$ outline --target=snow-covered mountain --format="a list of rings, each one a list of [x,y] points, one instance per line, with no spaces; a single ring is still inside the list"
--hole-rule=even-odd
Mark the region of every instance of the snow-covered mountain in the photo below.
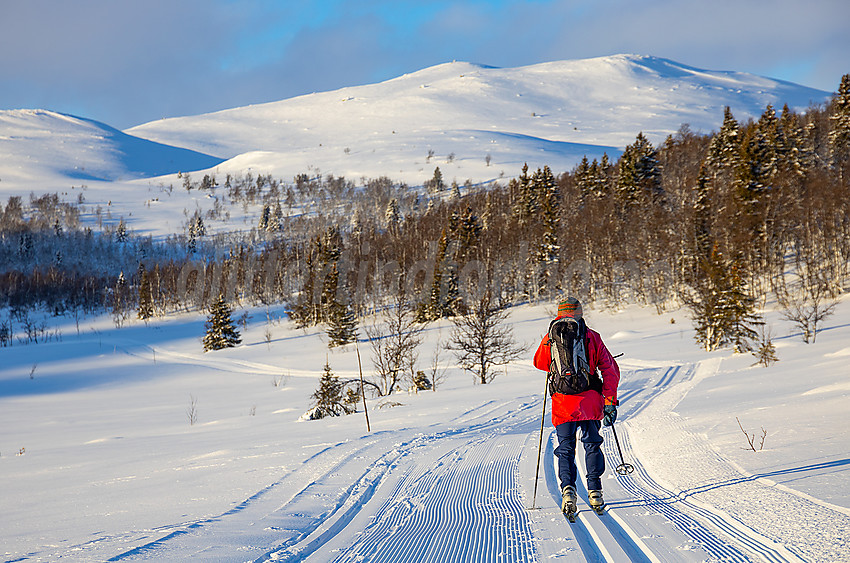
[[[215,167],[219,173],[269,173],[287,181],[299,173],[317,170],[352,179],[385,176],[417,186],[430,177],[439,165],[445,178],[478,182],[516,175],[525,161],[533,168],[548,165],[557,172],[570,169],[583,157],[614,156],[642,130],[655,144],[687,122],[693,130],[707,133],[719,126],[725,105],[740,119],[759,115],[767,104],[788,105],[799,110],[828,99],[829,93],[794,84],[744,73],[700,70],[665,59],[634,55],[614,56],[546,63],[516,68],[495,68],[462,62],[446,63],[383,82],[195,116],[159,120],[131,128],[123,134],[100,123],[44,111],[0,111],[0,189],[4,195],[48,184],[67,186],[80,178],[109,180],[154,176]],[[42,176],[53,176],[47,184]]]
[[[70,182],[103,181],[109,182],[159,176],[177,171],[207,168],[220,164],[220,159],[183,148],[170,146],[128,135],[100,122],[44,110],[0,111],[0,179],[7,191],[17,184],[22,187],[45,180],[66,179]]]
[[[443,64],[383,82],[202,115],[156,121],[127,130],[133,135],[230,159],[222,169],[264,168],[286,178],[311,167],[352,178],[386,175],[416,185],[430,177],[435,164],[441,166],[445,177],[480,181],[494,178],[501,172],[515,176],[525,161],[534,167],[546,164],[558,171],[570,169],[584,154],[596,158],[606,151],[613,157],[642,130],[656,144],[687,122],[693,130],[707,133],[719,126],[726,105],[740,118],[759,115],[768,104],[805,109],[810,103],[825,101],[828,93],[785,82],[742,73],[701,70],[663,59],[632,54],[589,59],[553,62],[517,68],[501,69],[461,62]],[[434,158],[426,160],[429,151],[434,151]]]

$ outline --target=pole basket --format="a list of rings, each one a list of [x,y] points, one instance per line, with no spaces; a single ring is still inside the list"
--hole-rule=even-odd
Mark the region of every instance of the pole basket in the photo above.
[[[616,465],[615,471],[620,475],[626,475],[630,474],[634,472],[634,466],[628,463],[624,462],[623,456],[619,441],[613,424],[610,427],[614,436],[621,463],[617,467]]]
[[[633,473],[635,469],[633,465],[626,463],[622,463],[615,468],[616,472],[620,475],[627,475]]]

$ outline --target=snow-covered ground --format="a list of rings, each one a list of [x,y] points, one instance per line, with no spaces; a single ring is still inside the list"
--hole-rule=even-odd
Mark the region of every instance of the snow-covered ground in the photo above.
[[[6,561],[108,560],[307,561],[843,561],[850,549],[850,450],[847,361],[850,350],[850,302],[845,298],[813,344],[804,344],[797,332],[772,309],[767,314],[781,361],[767,368],[752,367],[753,356],[703,352],[693,341],[691,324],[683,310],[660,315],[635,306],[615,313],[589,310],[585,315],[613,352],[621,354],[620,416],[616,428],[625,459],[637,468],[633,475],[619,476],[611,470],[620,460],[609,429],[603,431],[609,469],[603,481],[609,513],[599,518],[581,500],[578,523],[570,525],[560,513],[548,415],[536,501],[533,496],[542,406],[543,374],[530,366],[531,356],[552,312],[552,305],[515,307],[509,319],[518,340],[530,346],[525,358],[508,366],[490,385],[477,385],[443,352],[446,379],[436,392],[404,393],[369,401],[370,433],[362,413],[322,421],[297,422],[309,407],[326,359],[341,378],[358,374],[355,346],[328,350],[322,330],[296,330],[288,321],[272,322],[270,343],[266,341],[266,310],[253,310],[239,348],[202,353],[203,317],[193,313],[116,329],[109,318],[49,320],[62,339],[0,349],[0,553]],[[429,324],[420,356],[424,369],[437,345],[449,338],[449,324]],[[766,429],[763,451],[750,452],[736,419],[759,440]],[[366,375],[370,375],[369,345],[360,341]],[[198,422],[188,423],[193,398]]]

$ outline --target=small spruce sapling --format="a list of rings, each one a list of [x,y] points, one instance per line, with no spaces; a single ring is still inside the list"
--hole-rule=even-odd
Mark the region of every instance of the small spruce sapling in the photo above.
[[[766,331],[762,329],[760,342],[753,353],[757,361],[755,365],[760,365],[764,367],[767,367],[776,362],[779,361],[776,351],[776,347],[772,342],[772,335],[770,330]]]
[[[231,317],[231,309],[225,301],[223,296],[220,295],[217,301],[212,307],[207,322],[205,323],[206,333],[203,339],[204,351],[215,350],[219,350],[224,348],[233,347],[241,343],[241,337]]]
[[[327,361],[323,369],[323,373],[319,382],[319,386],[311,397],[315,400],[314,408],[305,415],[306,419],[315,420],[330,417],[335,417],[350,413],[351,411],[343,395],[343,385],[331,369]]]

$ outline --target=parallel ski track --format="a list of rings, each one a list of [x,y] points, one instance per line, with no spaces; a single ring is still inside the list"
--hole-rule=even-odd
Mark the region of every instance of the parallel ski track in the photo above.
[[[112,561],[140,558],[168,559],[169,553],[188,555],[180,538],[213,530],[214,525],[236,515],[253,511],[249,517],[266,525],[266,547],[251,557],[255,561],[300,561],[315,556],[341,563],[351,561],[536,561],[538,557],[517,484],[518,459],[529,439],[536,437],[539,401],[529,398],[512,411],[504,412],[505,403],[492,401],[479,405],[455,419],[452,426],[435,425],[433,434],[419,434],[401,442],[394,441],[399,431],[374,433],[354,441],[326,447],[274,482],[219,516],[159,529],[166,535],[108,559]],[[687,493],[675,494],[657,483],[633,456],[626,425],[617,425],[622,429],[618,434],[626,459],[635,466],[635,474],[616,478],[634,500],[609,503],[609,507],[642,506],[661,514],[714,558],[725,561],[750,563],[752,554],[771,563],[785,562],[789,558],[755,534],[746,533],[746,526],[688,500]],[[617,517],[597,516],[584,508],[573,525],[564,516],[564,526],[573,533],[586,561],[614,561],[612,540],[633,563],[658,560]],[[653,384],[630,389],[628,379],[621,395],[621,418],[631,417],[672,383],[684,381],[693,376],[693,365],[639,370],[656,372]],[[393,471],[406,471],[350,546],[334,554],[320,551],[360,513]],[[324,485],[353,464],[361,470],[328,498]],[[561,499],[554,463],[545,463],[545,481],[556,507]],[[276,502],[284,481],[306,479],[310,482]],[[619,458],[613,439],[606,439],[603,447],[611,470]],[[419,449],[440,454],[427,464],[416,463]],[[546,459],[554,459],[552,433],[546,444]],[[600,538],[598,519],[611,537]],[[355,460],[366,457],[374,459],[365,468]],[[270,512],[262,512],[269,503],[277,503]],[[327,500],[317,508],[317,495]],[[714,534],[706,523],[723,533]]]
[[[662,514],[687,536],[699,544],[712,556],[724,561],[737,562],[748,562],[752,560],[749,555],[706,527],[705,522],[709,523],[733,540],[765,561],[779,563],[788,561],[787,554],[782,554],[773,546],[766,543],[755,534],[746,533],[746,526],[739,522],[731,522],[728,515],[720,515],[690,501],[683,494],[677,495],[657,483],[633,455],[626,425],[618,424],[620,444],[628,461],[636,468],[632,475],[616,475],[618,482],[635,500],[628,504],[643,506]],[[694,365],[684,366],[667,366],[656,383],[650,388],[628,388],[628,383],[620,397],[620,420],[626,420],[640,412],[659,394],[674,382],[679,383],[692,379],[695,369]],[[612,434],[607,433],[603,446],[608,465],[612,467],[620,460]],[[633,408],[629,404],[634,399],[640,400]],[[624,503],[610,503],[611,508]],[[640,368],[635,374],[645,370]],[[624,379],[628,382],[628,375]]]
[[[155,540],[112,557],[107,561],[119,561],[167,549],[170,541],[206,527],[243,511],[256,504],[259,500],[273,492],[277,488],[288,478],[320,459],[330,452],[338,450],[347,444],[338,444],[323,449],[309,457],[297,468],[292,470],[279,480],[265,487],[229,510],[218,516],[174,526],[174,530]],[[323,471],[312,475],[312,482],[303,488],[290,499],[287,504],[295,503],[301,498],[308,495],[310,487],[320,482],[329,475],[338,471],[347,463],[362,454],[364,450],[379,443],[380,434],[375,434],[367,438],[355,449],[334,462],[330,467]],[[386,460],[383,456],[365,470],[364,475],[368,475],[370,471]],[[351,493],[358,481],[345,492]]]
[[[661,393],[680,375],[677,384],[693,378],[694,368],[691,364],[683,373],[681,365],[666,367],[663,375],[648,389],[644,386],[636,385],[629,380],[628,376],[621,378],[621,388],[619,392],[619,400],[621,405],[626,406],[636,397],[640,398],[640,403],[627,411],[627,416],[635,416],[647,406],[653,398]],[[660,371],[660,369],[645,368],[636,370],[631,373],[638,373],[646,371]],[[621,406],[621,420],[626,414],[626,410]]]
[[[414,466],[412,473],[405,475],[377,511],[371,524],[366,527],[354,543],[337,556],[336,561],[489,561],[535,560],[534,545],[526,516],[515,485],[517,464],[522,447],[511,448],[510,454],[482,464],[481,456],[494,449],[494,441],[504,444],[499,438],[512,428],[524,427],[519,440],[526,441],[536,417],[528,411],[535,406],[533,402],[524,404],[515,411],[481,423],[442,432],[428,437],[427,442],[444,447],[451,442],[454,447],[434,461]],[[257,560],[300,561],[314,553],[338,531],[303,547],[297,546],[274,550]],[[492,491],[492,485],[506,485],[502,491]],[[356,506],[360,510],[365,503],[357,501]]]
[[[748,562],[752,561],[749,555],[710,531],[696,517],[708,523],[765,561],[773,563],[783,563],[788,561],[788,554],[781,552],[757,536],[746,532],[747,526],[725,514],[721,515],[698,505],[687,499],[685,494],[676,494],[657,483],[644,468],[637,459],[630,455],[632,451],[626,427],[620,426],[621,430],[618,434],[621,446],[635,468],[635,473],[625,476],[617,475],[618,482],[635,500],[633,504],[644,506],[664,515],[680,530],[703,547],[707,552],[721,560],[733,562]],[[615,460],[619,457],[612,440],[606,440],[603,446],[607,460]],[[611,503],[612,508],[621,503]]]
[[[614,509],[618,506],[644,506],[662,514],[687,536],[705,548],[708,553],[719,560],[733,562],[752,562],[747,554],[711,532],[691,514],[696,515],[712,524],[759,555],[766,561],[780,563],[788,560],[774,549],[755,538],[743,533],[716,514],[679,497],[656,483],[632,455],[627,432],[622,430],[618,434],[624,454],[635,467],[635,473],[625,476],[617,475],[618,481],[634,500],[608,503],[609,509]],[[620,394],[621,406],[630,403],[635,398],[640,400],[634,408],[621,410],[621,420],[634,415],[672,383],[689,380],[693,375],[693,365],[682,371],[684,366],[665,367],[662,375],[649,387],[643,386],[630,388],[627,376]],[[608,515],[603,515],[599,520],[632,562],[648,562],[657,560],[645,545],[639,545],[621,523]],[[577,521],[572,524],[564,517],[587,561],[610,561],[611,557],[605,545],[600,542],[582,517],[585,511],[580,511]],[[546,464],[546,479],[549,491],[556,505],[560,506],[561,496],[554,464]],[[603,445],[609,471],[613,471],[619,457],[613,437],[609,434]],[[546,444],[546,456],[553,456],[553,432]],[[577,482],[580,496],[587,496],[582,483]],[[636,371],[661,371],[661,369],[643,368]],[[597,517],[589,512],[587,517]],[[635,384],[641,380],[635,377]]]
[[[587,562],[617,563],[609,553],[610,549],[598,538],[584,518],[595,518],[601,521],[612,537],[631,563],[650,563],[656,561],[652,553],[646,547],[637,543],[628,532],[617,522],[605,515],[600,516],[591,513],[591,509],[585,507],[584,511],[580,509],[575,523],[570,523],[566,515],[562,515],[566,526],[573,534]],[[562,499],[559,483],[555,468],[558,462],[554,457],[554,443],[557,439],[553,431],[546,441],[546,457],[554,462],[545,464],[545,478],[548,490],[556,506],[560,507]],[[580,498],[587,498],[587,492],[579,477],[576,482]]]
[[[253,561],[300,561],[315,553],[342,530],[373,496],[378,488],[399,463],[416,449],[458,438],[460,453],[473,445],[482,445],[508,428],[531,425],[536,417],[531,412],[537,406],[531,398],[513,411],[503,412],[504,403],[492,401],[477,406],[455,419],[454,426],[429,434],[419,434],[401,443],[395,442],[398,431],[373,433],[356,441],[329,446],[314,454],[292,471],[219,516],[159,529],[170,531],[161,537],[114,556],[109,561],[136,559],[168,559],[170,553],[186,554],[186,539],[193,535],[212,531],[217,523],[224,522],[235,515],[254,511],[251,517],[266,524],[268,547]],[[350,485],[333,494],[320,511],[316,511],[315,498],[329,496],[322,485],[358,458],[369,456],[370,449],[382,452],[357,476],[350,480]],[[307,474],[310,482],[281,502],[270,514],[263,512],[263,506],[275,502],[277,491],[286,480],[303,478]],[[533,542],[529,531],[523,530],[532,551],[519,558],[523,560],[533,560]],[[461,495],[467,485],[455,483],[447,495]],[[500,479],[512,470],[509,463],[497,469]],[[512,506],[507,510],[523,515],[524,508]],[[388,553],[387,560],[400,561],[396,553]],[[483,544],[472,541],[473,549],[481,549]],[[469,554],[468,560],[488,561]],[[452,465],[452,455],[447,455],[444,462]],[[434,521],[442,528],[443,520],[438,518]],[[197,550],[196,555],[202,557],[207,554]],[[515,448],[517,459],[521,448]],[[472,440],[463,440],[472,435]]]
[[[463,561],[531,561],[536,559],[528,521],[515,484],[519,456],[525,444],[534,434],[526,432],[510,435],[490,428],[471,440],[457,441],[459,447],[448,452],[434,462],[433,468],[421,473],[408,475],[402,479],[377,512],[374,522],[366,528],[358,541],[334,560],[338,562],[367,560],[376,562]],[[517,425],[529,426],[534,420],[529,418]],[[498,445],[493,447],[499,433]]]

